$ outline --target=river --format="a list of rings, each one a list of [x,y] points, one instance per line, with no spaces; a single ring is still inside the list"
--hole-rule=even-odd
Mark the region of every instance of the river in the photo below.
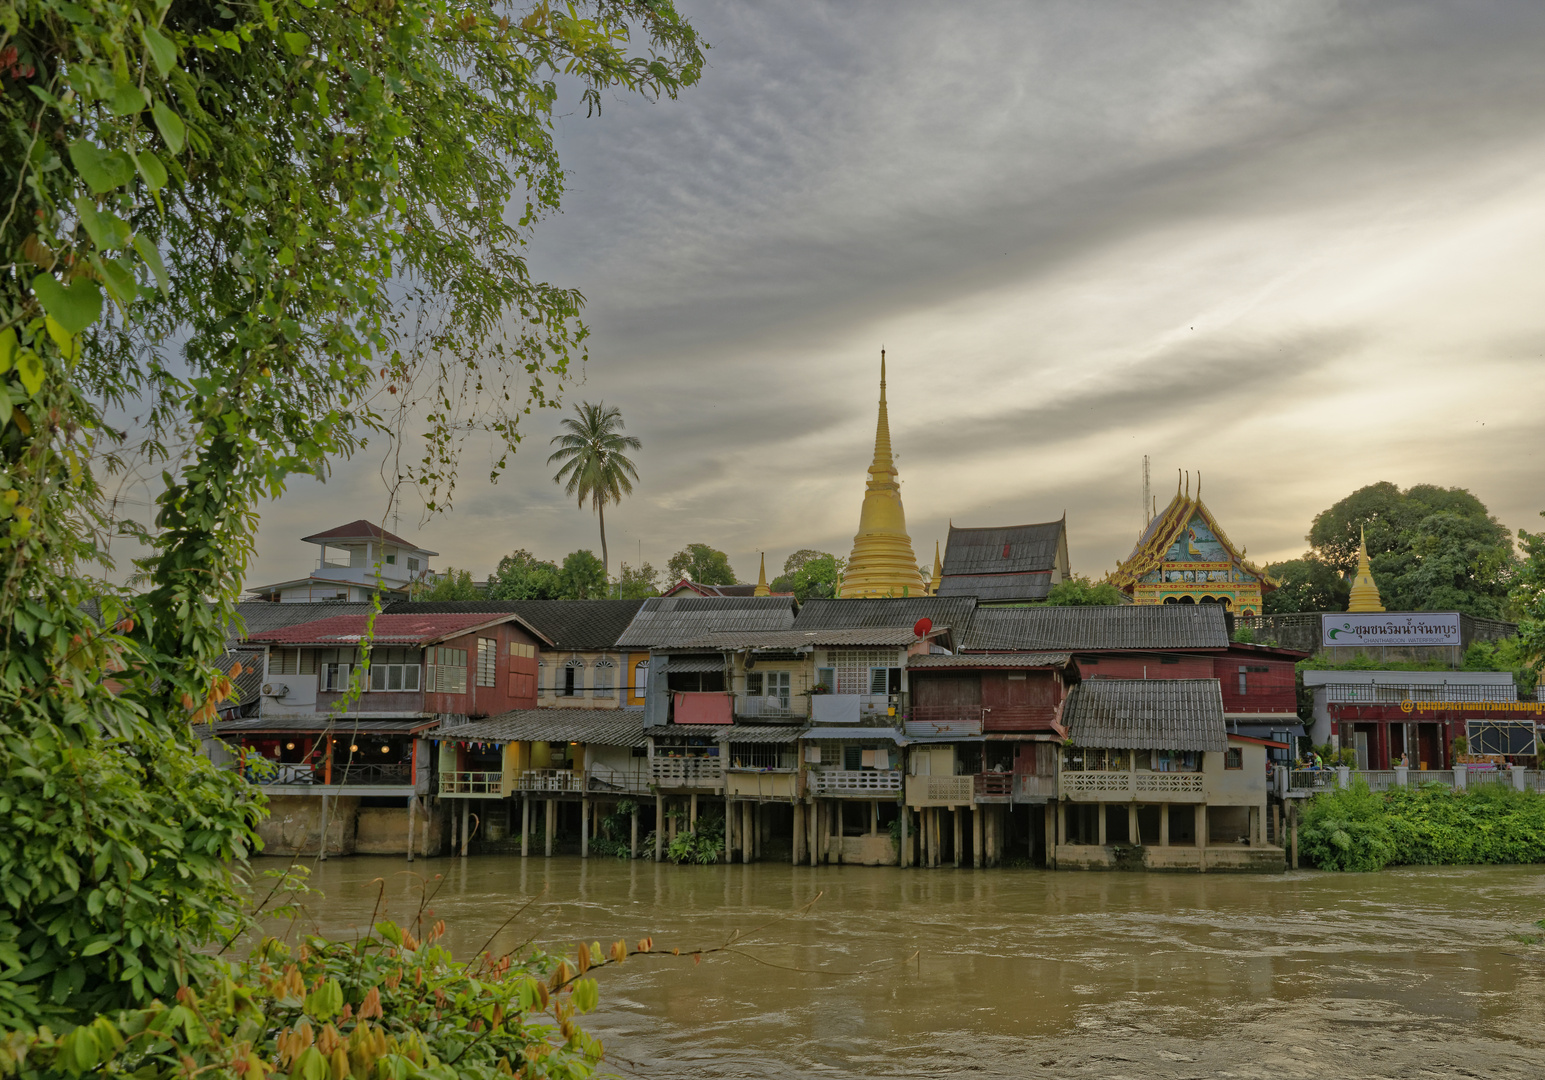
[[[705,959],[641,958],[601,974],[602,1006],[586,1023],[607,1044],[608,1068],[625,1077],[1086,1077],[1161,1080],[1201,1077],[1538,1077],[1545,1074],[1545,949],[1512,939],[1545,915],[1545,874],[1535,867],[1407,869],[1360,876],[1306,872],[1257,876],[791,867],[773,863],[699,868],[597,859],[486,857],[416,861],[356,856],[315,865],[308,914],[323,934],[351,937],[369,921],[382,877],[390,916],[410,918],[426,877],[453,951],[468,957],[491,937],[501,951],[531,939],[571,949],[573,941],[652,935],[657,949],[722,945],[735,930],[745,935],[739,950]],[[502,931],[498,926],[533,896],[531,908]]]

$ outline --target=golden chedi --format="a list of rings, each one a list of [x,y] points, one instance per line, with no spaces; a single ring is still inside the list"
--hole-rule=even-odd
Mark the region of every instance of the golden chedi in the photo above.
[[[879,409],[873,461],[869,469],[859,526],[839,591],[841,598],[871,598],[927,595],[927,583],[920,572],[907,528],[891,446],[886,399],[885,358],[882,350]]]
[[[1381,612],[1385,611],[1378,589],[1371,572],[1371,566],[1366,547],[1365,529],[1360,532],[1360,543],[1357,570],[1351,589],[1348,608],[1348,612]]]

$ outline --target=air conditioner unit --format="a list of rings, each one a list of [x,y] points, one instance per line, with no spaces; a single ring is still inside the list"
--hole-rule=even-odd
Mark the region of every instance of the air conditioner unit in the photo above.
[[[287,695],[289,689],[286,685],[271,683],[263,684],[262,693],[265,696],[280,699]]]

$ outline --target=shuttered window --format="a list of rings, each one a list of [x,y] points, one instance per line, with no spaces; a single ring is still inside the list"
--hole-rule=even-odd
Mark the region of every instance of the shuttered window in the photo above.
[[[436,693],[463,694],[467,693],[467,650],[444,647],[436,647],[430,651],[434,661],[429,678],[430,688]]]
[[[496,640],[479,638],[477,646],[477,685],[481,687],[492,687],[496,685],[497,652],[498,644]]]

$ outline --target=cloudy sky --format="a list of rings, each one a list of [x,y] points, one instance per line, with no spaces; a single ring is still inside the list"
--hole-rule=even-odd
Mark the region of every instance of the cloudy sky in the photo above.
[[[1073,570],[1099,576],[1127,552],[1140,525],[1139,463],[1150,454],[1161,507],[1180,468],[1203,474],[1203,495],[1234,540],[1262,561],[1299,554],[1312,515],[1356,488],[1379,480],[1469,487],[1511,528],[1544,526],[1545,394],[1545,6],[1537,2],[989,3],[678,0],[712,45],[703,82],[673,103],[611,99],[598,119],[573,104],[561,124],[560,151],[571,175],[564,216],[544,223],[531,254],[534,274],[587,294],[592,358],[569,397],[617,404],[643,445],[636,495],[608,516],[612,560],[664,562],[689,541],[726,549],[742,578],[754,580],[758,550],[774,568],[795,548],[849,551],[873,438],[879,348],[888,349],[890,414],[911,535],[922,560],[948,527],[1068,519]],[[556,417],[537,417],[510,472],[490,486],[483,453],[470,452],[453,512],[427,521],[405,506],[399,530],[481,576],[514,547],[552,558],[597,542],[594,516],[563,499],[544,460]],[[372,451],[322,485],[304,481],[265,511],[253,584],[307,573],[314,552],[297,537],[360,516],[380,521],[387,502]]]

